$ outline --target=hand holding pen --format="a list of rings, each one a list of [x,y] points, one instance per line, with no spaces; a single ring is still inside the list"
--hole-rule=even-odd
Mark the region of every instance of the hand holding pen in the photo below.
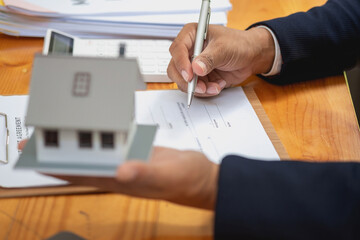
[[[170,51],[172,58],[168,67],[168,77],[177,84],[178,88],[183,92],[187,92],[188,88],[188,84],[193,78],[194,74],[199,75],[194,95],[198,97],[210,97],[218,95],[223,89],[240,84],[250,76],[256,74],[266,73],[271,69],[274,57],[274,43],[271,34],[266,30],[262,28],[252,28],[246,31],[229,28],[217,25],[209,25],[206,41],[202,53],[191,61],[194,51],[195,38],[197,30],[197,23],[191,23],[184,26],[171,46]]]

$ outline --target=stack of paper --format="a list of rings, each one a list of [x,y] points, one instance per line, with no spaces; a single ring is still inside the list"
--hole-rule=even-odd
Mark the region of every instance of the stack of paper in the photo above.
[[[61,30],[70,34],[85,38],[117,38],[130,36],[151,37],[174,38],[186,23],[198,21],[202,0],[184,0],[180,1],[158,0],[85,0],[4,0],[4,6],[0,6],[0,31],[9,35],[37,37],[41,37],[45,36],[46,30],[50,28]],[[210,22],[212,24],[227,25],[227,11],[231,9],[231,5],[229,0],[219,0],[210,2],[212,11]]]

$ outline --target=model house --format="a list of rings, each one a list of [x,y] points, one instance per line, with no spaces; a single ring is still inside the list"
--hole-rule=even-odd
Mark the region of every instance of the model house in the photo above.
[[[36,155],[38,162],[101,165],[112,165],[119,162],[130,148],[131,138],[137,134],[138,128],[134,121],[134,90],[144,89],[145,85],[142,80],[136,59],[113,59],[86,58],[63,56],[45,56],[37,55],[34,60],[26,124],[35,127],[34,135],[36,146]]]

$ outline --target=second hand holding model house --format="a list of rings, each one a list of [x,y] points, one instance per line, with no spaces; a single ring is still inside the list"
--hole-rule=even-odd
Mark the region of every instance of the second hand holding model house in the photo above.
[[[134,122],[134,91],[145,89],[136,59],[128,59],[122,58],[116,59],[90,58],[63,56],[47,56],[37,55],[34,61],[26,123],[28,125],[34,126],[35,130],[16,166],[18,168],[29,168],[51,173],[109,176],[115,174],[116,166],[120,164],[127,159],[148,159],[157,127],[153,125],[139,125]]]

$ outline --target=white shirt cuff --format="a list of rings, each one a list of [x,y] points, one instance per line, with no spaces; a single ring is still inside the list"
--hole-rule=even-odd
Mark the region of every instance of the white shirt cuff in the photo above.
[[[267,73],[264,73],[261,75],[266,76],[272,76],[280,73],[282,65],[282,58],[279,44],[277,39],[275,35],[271,29],[263,25],[260,25],[255,27],[262,28],[263,28],[269,31],[273,39],[275,46],[275,55],[273,63],[271,70]]]

